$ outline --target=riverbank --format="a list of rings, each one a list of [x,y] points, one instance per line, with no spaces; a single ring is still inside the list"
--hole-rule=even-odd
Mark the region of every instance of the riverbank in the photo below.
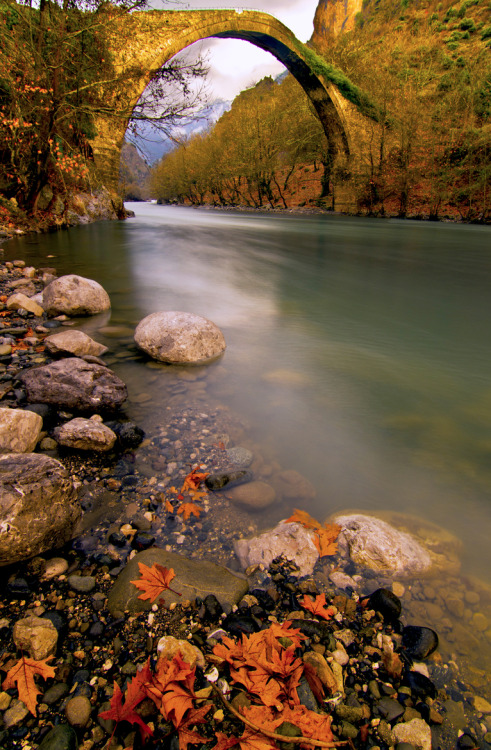
[[[6,747],[37,747],[52,724],[69,725],[63,744],[50,744],[48,748],[73,746],[75,734],[84,749],[105,747],[112,728],[97,717],[112,696],[113,676],[123,685],[155,650],[158,637],[169,632],[198,645],[204,654],[205,670],[216,664],[214,628],[221,627],[229,635],[258,632],[273,621],[312,619],[301,603],[304,596],[324,594],[332,609],[325,623],[323,615],[314,615],[316,626],[295,623],[308,637],[297,653],[319,653],[338,677],[335,687],[324,673],[324,700],[303,694],[302,705],[332,716],[335,736],[358,747],[392,747],[397,736],[396,727],[417,720],[420,731],[433,733],[433,747],[486,747],[489,704],[484,699],[486,674],[463,668],[460,642],[464,640],[469,658],[479,661],[482,620],[489,605],[485,588],[452,572],[438,575],[438,580],[397,580],[360,570],[342,556],[320,558],[312,574],[299,578],[294,571],[268,571],[259,565],[245,571],[250,593],[238,599],[237,617],[224,619],[214,600],[181,603],[141,614],[109,608],[112,586],[134,553],[157,546],[195,562],[194,578],[205,559],[234,570],[238,580],[245,581],[233,548],[237,538],[257,533],[257,511],[237,508],[224,493],[204,492],[199,517],[169,510],[191,465],[218,472],[229,465],[226,450],[241,443],[245,430],[229,413],[193,408],[189,386],[199,384],[199,376],[181,382],[166,423],[156,434],[147,435],[137,452],[144,458],[136,465],[136,446],[118,444],[117,451],[100,456],[61,449],[49,435],[57,423],[71,416],[56,406],[44,411],[46,429],[36,450],[63,462],[75,483],[84,515],[75,540],[60,551],[53,551],[7,569],[2,588],[4,650],[2,661],[5,675],[21,654],[14,626],[29,615],[52,621],[57,632],[56,675],[38,686],[44,691],[35,717],[24,712],[15,687],[5,689],[2,706]],[[43,343],[48,333],[72,327],[74,320],[37,317],[25,311],[6,311],[4,302],[13,282],[44,284],[54,270],[27,272],[22,261],[2,265],[3,338],[10,338],[0,360],[3,407],[25,408],[25,394],[18,377],[22,370],[52,361]],[[446,656],[447,651],[418,652],[416,672],[412,671],[414,657],[403,638],[403,623],[431,625],[446,619],[444,641],[454,632],[454,659]],[[205,735],[213,747],[215,730],[241,736],[243,727],[234,715],[221,717],[219,700],[212,699],[213,719]],[[140,716],[154,723],[159,742],[172,728],[147,704]],[[392,590],[381,599],[364,600],[380,588]],[[128,746],[130,728],[122,725],[118,731]],[[423,642],[432,646],[436,643],[425,629]],[[341,572],[348,577],[344,589],[335,574]],[[220,672],[230,685],[230,675],[219,661]],[[232,686],[232,694],[240,704],[238,686]],[[215,584],[218,595],[222,573]]]

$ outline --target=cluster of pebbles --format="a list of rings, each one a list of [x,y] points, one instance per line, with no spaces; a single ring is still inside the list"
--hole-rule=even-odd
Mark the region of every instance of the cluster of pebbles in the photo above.
[[[106,455],[82,454],[60,448],[45,434],[39,448],[64,462],[77,486],[84,515],[76,539],[63,550],[6,569],[0,585],[1,677],[20,654],[15,624],[32,615],[50,621],[57,632],[55,677],[42,684],[36,716],[29,714],[13,688],[0,692],[0,749],[89,750],[106,747],[113,726],[98,717],[112,695],[115,678],[123,687],[148,657],[155,658],[156,643],[162,635],[172,635],[196,644],[206,657],[216,642],[216,628],[235,636],[265,627],[271,622],[292,619],[308,638],[304,646],[340,666],[343,680],[324,706],[318,706],[306,686],[301,700],[310,707],[332,713],[335,736],[357,748],[439,749],[491,747],[491,707],[489,691],[491,620],[491,594],[483,585],[453,573],[435,580],[395,582],[356,567],[346,559],[322,557],[310,578],[299,578],[294,566],[279,560],[268,571],[260,566],[248,570],[250,590],[235,611],[224,612],[216,600],[185,602],[171,609],[115,618],[107,609],[107,596],[116,577],[135,553],[155,545],[191,558],[206,558],[238,571],[233,541],[258,532],[257,509],[232,502],[230,492],[210,492],[201,500],[201,516],[182,519],[175,499],[185,476],[196,466],[214,475],[237,474],[237,481],[255,465],[252,453],[241,445],[244,429],[226,410],[183,405],[182,393],[176,393],[176,403],[169,405],[168,420],[143,439],[140,429],[126,421],[106,421],[119,435],[118,449]],[[0,264],[0,406],[25,407],[25,393],[18,378],[23,369],[52,361],[42,346],[43,338],[64,323],[22,309],[1,317],[5,297],[28,283],[40,292],[54,269],[30,270],[18,261]],[[299,605],[300,595],[324,592],[338,614],[328,623],[309,618]],[[149,715],[156,727],[154,748],[174,748],[175,739],[158,716]],[[337,568],[357,583],[356,590],[335,588],[332,575]],[[134,736],[128,724],[120,726],[113,747],[130,747]],[[211,730],[242,733],[237,720],[228,715]],[[276,510],[262,510],[261,527],[277,521]],[[69,416],[50,407],[47,423],[53,425]],[[413,722],[418,731],[408,739],[395,728]],[[398,654],[397,668],[386,654]],[[198,669],[199,680],[205,684],[202,670]]]

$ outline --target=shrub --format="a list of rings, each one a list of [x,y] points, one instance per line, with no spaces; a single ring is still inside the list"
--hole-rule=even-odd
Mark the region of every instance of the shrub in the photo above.
[[[491,38],[491,25],[484,27],[481,33],[481,39],[484,40]]]
[[[471,18],[463,18],[461,22],[460,23],[460,29],[466,31],[470,32],[474,32],[476,30],[476,26],[474,20]]]

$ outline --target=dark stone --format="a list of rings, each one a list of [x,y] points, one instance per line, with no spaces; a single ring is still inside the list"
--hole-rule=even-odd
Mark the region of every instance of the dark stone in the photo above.
[[[251,634],[260,630],[260,625],[255,618],[249,615],[237,613],[232,613],[226,617],[222,624],[225,629],[232,635],[239,636],[244,633],[245,635]]]
[[[426,676],[416,671],[408,671],[404,677],[403,684],[408,686],[411,690],[411,692],[414,696],[424,698],[428,696],[435,698],[437,694],[436,688],[433,682]]]
[[[37,750],[78,750],[78,742],[76,733],[68,724],[62,724],[53,728],[45,737],[39,746]]]
[[[52,705],[56,703],[67,695],[69,691],[69,687],[65,682],[60,682],[55,684],[46,690],[42,697],[42,702],[48,705]]]
[[[135,448],[139,446],[145,437],[144,431],[134,423],[130,421],[126,422],[109,422],[105,424],[116,433],[120,445],[125,448]]]
[[[389,722],[394,721],[404,714],[405,708],[397,701],[388,697],[384,697],[377,702],[376,706],[380,715]]]
[[[210,474],[205,480],[205,484],[207,488],[213,491],[219,490],[226,486],[229,487],[241,484],[252,480],[253,476],[251,472],[244,470],[231,470],[214,474]]]
[[[216,622],[223,613],[223,609],[220,603],[214,594],[207,595],[203,601],[204,610],[205,610],[203,619],[212,621]]]
[[[314,620],[308,620],[294,619],[292,622],[292,627],[300,629],[301,633],[310,638],[317,636],[320,640],[324,642],[329,651],[334,651],[336,648],[336,643],[331,628],[327,622],[321,622]]]
[[[103,551],[99,551],[92,555],[92,559],[97,565],[111,567],[118,563],[114,561],[112,557]]]
[[[480,750],[480,744],[475,740],[468,734],[463,734],[458,738],[457,745],[458,750]]]
[[[77,670],[73,676],[72,681],[72,685],[74,684],[88,681],[90,677],[90,673],[88,670],[84,669],[79,669],[81,670]]]
[[[135,550],[141,551],[147,549],[151,547],[155,544],[155,537],[149,533],[144,531],[138,531],[134,536],[132,540],[131,545]]]
[[[318,711],[318,705],[315,697],[310,687],[308,682],[304,676],[302,676],[299,683],[297,687],[297,694],[301,704],[311,711]]]
[[[438,636],[436,632],[430,628],[415,626],[405,626],[402,632],[402,646],[411,657],[415,659],[425,659],[437,649],[439,642]]]
[[[389,589],[381,588],[373,592],[370,596],[368,602],[369,608],[378,612],[383,616],[385,620],[390,621],[397,620],[400,615],[402,607],[400,599],[391,591]]]
[[[125,547],[127,543],[127,539],[125,535],[120,532],[114,532],[109,535],[108,541],[115,546],[120,547]]]
[[[400,742],[395,746],[395,750],[416,750],[413,744],[408,743],[404,742]]]
[[[270,611],[275,608],[275,603],[273,599],[268,592],[261,589],[254,589],[249,593],[256,598],[263,609]]]
[[[12,594],[24,595],[30,593],[30,588],[26,579],[18,577],[19,578],[15,578],[8,582],[7,587],[7,591]]]

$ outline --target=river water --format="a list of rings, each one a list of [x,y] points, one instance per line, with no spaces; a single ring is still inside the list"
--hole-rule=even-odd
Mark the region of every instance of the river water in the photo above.
[[[200,370],[200,387],[190,384],[189,401],[220,403],[246,421],[249,446],[279,467],[297,470],[316,487],[316,497],[302,506],[322,521],[335,511],[355,508],[410,513],[447,528],[463,541],[463,570],[491,583],[491,253],[489,228],[482,227],[318,215],[279,215],[132,204],[137,216],[124,222],[98,223],[52,234],[17,238],[4,246],[6,259],[22,258],[36,266],[54,265],[59,273],[75,273],[98,280],[112,296],[112,314],[88,326],[97,338],[110,346],[108,364],[128,383],[130,394],[127,411],[147,432],[164,420],[168,396],[183,368],[151,367],[136,351],[131,340],[134,327],[145,315],[160,310],[191,311],[213,320],[223,331],[228,345],[223,358]],[[275,508],[278,520],[290,511],[295,502]]]

